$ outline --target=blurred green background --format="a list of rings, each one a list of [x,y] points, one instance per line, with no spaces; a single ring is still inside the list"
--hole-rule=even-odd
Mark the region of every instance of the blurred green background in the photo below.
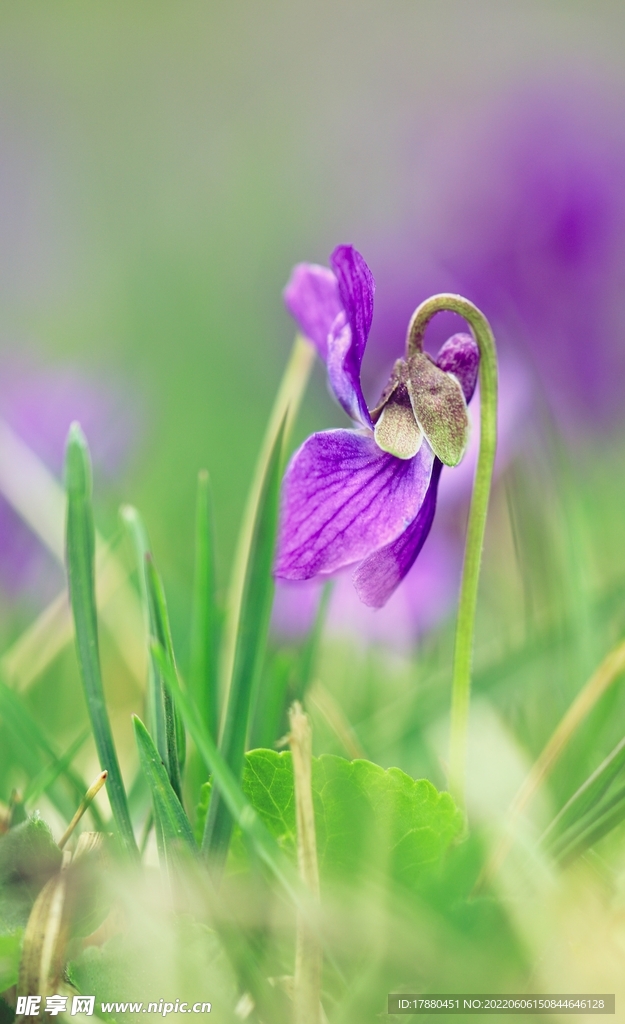
[[[251,472],[294,331],[280,295],[294,261],[325,261],[337,242],[352,242],[364,252],[377,276],[378,242],[428,220],[430,195],[420,160],[443,125],[461,125],[515,84],[580,75],[618,93],[624,83],[625,8],[621,2],[554,2],[386,1],[170,3],[128,3],[4,4],[0,16],[0,355],[26,352],[47,368],[74,366],[108,388],[121,383],[140,426],[128,434],[129,463],[106,481],[96,472],[96,517],[105,535],[115,535],[119,502],[131,502],[142,511],[165,582],[177,641],[184,663],[191,589],[196,470],[209,468],[215,497],[220,581],[224,586]],[[623,448],[617,433],[607,441],[569,445],[570,470],[554,473],[554,449],[516,470],[499,490],[489,528],[478,648],[484,663],[543,625],[542,612],[565,618],[577,641],[537,675],[533,663],[527,669],[536,689],[502,687],[502,712],[534,755],[620,626],[594,609],[595,594],[623,570],[620,474],[612,469]],[[373,705],[366,707],[359,660],[332,661],[325,675],[340,677],[350,720],[364,723],[393,692],[412,694],[413,672],[400,655],[396,678],[389,661],[370,669]],[[441,765],[414,740],[426,726],[421,704],[388,741],[376,730],[366,753],[445,783]],[[77,683],[71,649],[33,691],[53,729],[61,729]],[[317,368],[298,423],[295,442],[313,430],[346,423]],[[430,718],[446,713],[451,636],[446,625],[426,646],[420,677],[441,679]],[[124,691],[116,663],[106,676],[117,683],[123,729],[139,696]],[[9,635],[32,618],[28,592],[19,622],[9,616]],[[544,678],[560,680],[549,692],[550,710],[545,713]],[[463,135],[448,162],[462,162]],[[593,628],[597,614],[607,634]],[[320,747],[336,741],[321,734]],[[601,529],[592,532],[601,508]]]
[[[186,590],[191,569],[191,525],[196,470],[206,465],[213,477],[222,574],[229,559],[257,446],[294,330],[280,299],[292,263],[303,258],[324,262],[337,241],[350,241],[363,249],[381,230],[387,235],[421,196],[415,151],[442,118],[457,118],[519,78],[574,68],[621,80],[625,10],[619,1],[596,4],[571,0],[492,2],[440,1],[229,2],[35,3],[27,1],[0,7],[0,339],[4,349],[33,348],[48,365],[63,362],[127,381],[143,418],[141,441],[125,476],[105,492],[96,484],[99,516],[110,516],[122,497],[143,509],[169,588]],[[320,371],[300,421],[298,437],[317,427],[343,423],[326,394]]]

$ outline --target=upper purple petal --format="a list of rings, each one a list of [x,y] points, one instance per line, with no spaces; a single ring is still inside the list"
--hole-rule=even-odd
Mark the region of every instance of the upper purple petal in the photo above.
[[[283,488],[280,529],[275,574],[286,579],[307,579],[321,573],[329,574],[344,566],[366,558],[377,549],[396,539],[415,518],[424,499],[429,485],[434,457],[426,441],[414,459],[402,460],[381,451],[371,436],[345,430],[333,430],[312,435],[293,456],[286,473]]]
[[[336,276],[343,313],[335,320],[328,341],[328,372],[331,385],[339,402],[351,418],[371,427],[371,421],[361,388],[360,375],[362,361],[373,318],[373,304],[375,285],[372,273],[360,253],[353,246],[344,245],[336,247],[329,260]]]
[[[313,342],[321,358],[326,362],[329,331],[338,315],[343,309],[340,298],[338,280],[331,269],[316,264],[300,263],[295,266],[283,293],[284,302],[288,311],[297,322],[303,334]]]
[[[438,484],[442,467],[441,461],[435,458],[428,488],[422,504],[415,518],[405,531],[389,544],[375,551],[361,562],[353,574],[353,583],[361,601],[370,607],[381,608],[388,600],[409,571],[420,552],[430,531],[435,514]]]
[[[436,360],[436,365],[441,369],[454,375],[458,380],[463,391],[466,402],[469,403],[474,393],[477,382],[480,356],[478,347],[473,337],[465,333],[459,333],[448,339],[439,350]]]

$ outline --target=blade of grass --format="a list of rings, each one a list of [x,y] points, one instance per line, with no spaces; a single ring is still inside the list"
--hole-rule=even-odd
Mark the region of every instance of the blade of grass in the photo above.
[[[316,669],[321,641],[326,620],[333,585],[332,581],[328,581],[323,586],[312,628],[304,644],[301,654],[298,688],[296,699],[300,701],[304,698],[312,682]]]
[[[296,905],[300,905],[303,898],[297,873],[243,794],[239,782],[230,769],[211,736],[207,732],[199,714],[188,695],[182,689],[175,671],[162,647],[153,643],[153,651],[195,745],[215,783],[219,787],[231,815],[251,841],[260,859],[264,862],[291,900]]]
[[[61,758],[52,762],[37,776],[30,781],[24,792],[23,797],[25,803],[37,801],[41,795],[49,790],[54,783],[71,765],[80,749],[91,734],[91,730],[87,729],[80,734]]]
[[[136,509],[128,504],[120,508],[120,515],[129,532],[135,555],[143,613],[144,631],[148,648],[151,637],[156,635],[156,628],[152,618],[152,610],[148,592],[146,558],[150,551],[149,539],[142,518]],[[153,659],[149,654],[147,663],[148,669],[148,720],[161,758],[169,772],[169,763],[167,747],[167,734],[163,696],[162,681],[155,667]]]
[[[139,857],[128,809],[126,795],[111,731],[105,700],[100,666],[94,571],[95,535],[91,502],[91,469],[87,444],[78,424],[73,424],[68,435],[65,464],[67,495],[67,519],[66,550],[68,583],[75,628],[77,655],[101,769],[108,771],[107,787],[110,802],[122,845],[129,854]]]
[[[590,808],[596,807],[614,780],[625,766],[625,737],[574,794],[558,813],[545,831],[541,839],[541,843],[550,842],[573,826],[578,821],[583,818]]]
[[[0,420],[0,492],[59,562],[64,565],[64,542],[65,496],[61,485],[36,455],[11,429],[4,421]],[[127,573],[118,560],[112,556],[106,543],[96,535],[96,551],[98,575],[97,597],[104,621],[132,675],[142,681],[144,673],[144,653],[138,640],[139,635],[140,611],[133,589],[126,584]],[[34,642],[24,649],[24,644],[17,645],[4,655],[2,661],[7,678],[21,686],[27,685],[36,677],[26,655],[31,655],[38,666],[37,673],[41,671],[41,647],[37,637],[33,637]],[[50,631],[49,639],[67,643],[72,638],[66,624],[63,632]],[[72,622],[65,610],[64,623]],[[52,642],[49,653],[56,653]],[[56,608],[57,613],[63,614],[62,609]]]
[[[625,819],[625,786],[621,786],[611,797],[601,802],[599,806],[588,811],[586,815],[555,842],[550,852],[563,864],[567,864],[583,853],[607,834]]]
[[[169,768],[169,777],[173,788],[182,804],[182,787],[181,768],[184,764],[185,750],[184,729],[177,713],[166,682],[164,680],[162,689],[166,731],[167,753]],[[163,586],[151,556],[146,556],[146,577],[152,622],[154,627],[154,638],[165,650],[170,663],[175,667],[175,660],[172,637]]]
[[[171,857],[172,852],[177,853],[181,845],[194,854],[198,853],[191,825],[176,793],[171,784],[158,752],[143,722],[135,715],[132,720],[142,769],[151,792],[155,819],[158,823],[166,857]]]
[[[61,759],[25,706],[21,697],[10,688],[0,681],[0,715],[9,727],[13,736],[17,739],[15,746],[17,755],[30,776],[36,776],[43,770],[40,752],[50,760],[52,767],[58,765]],[[87,787],[79,772],[67,765],[59,773],[65,779],[71,790],[72,800],[53,783],[51,787],[49,796],[54,805],[67,821],[71,818],[77,801],[81,799]],[[101,831],[105,827],[97,808],[92,806],[91,811],[95,827]]]
[[[247,566],[238,627],[236,649],[226,715],[219,749],[235,778],[240,777],[251,714],[264,655],[274,588],[272,570],[278,514],[279,487],[281,475],[284,425],[277,433],[268,460],[259,499]],[[202,849],[210,858],[216,873],[225,862],[232,832],[232,816],[217,784],[212,790]]]
[[[512,827],[524,809],[533,798],[554,767],[574,733],[601,697],[625,671],[625,641],[623,641],[607,655],[575,698],[539,756],[513,800],[507,813],[508,828],[476,882],[475,893],[479,892],[486,885],[501,866],[511,848],[513,841]]]
[[[208,472],[202,469],[198,476],[195,531],[195,562],[189,682],[194,701],[203,716],[203,720],[210,734],[216,739],[218,732],[217,654],[218,632],[218,617],[217,606],[213,507]]]
[[[227,600],[223,636],[220,652],[220,692],[224,709],[227,704],[235,660],[235,655],[247,568],[260,496],[268,462],[279,432],[283,430],[286,445],[315,360],[315,348],[302,335],[297,335],[274,404],[261,447],[247,501],[236,548]]]
[[[142,519],[137,510],[131,506],[123,506],[120,511],[122,519],[129,531],[135,552],[144,614],[145,633],[148,640],[155,638],[163,645],[174,659],[172,638],[163,587],[153,563],[148,535]],[[179,744],[180,729],[177,724],[172,700],[148,649],[148,687],[150,722],[158,751],[168,773],[170,781],[180,800],[182,800],[181,766],[184,762],[184,743]]]

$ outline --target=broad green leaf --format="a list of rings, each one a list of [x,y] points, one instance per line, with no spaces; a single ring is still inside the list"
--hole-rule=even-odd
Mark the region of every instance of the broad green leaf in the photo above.
[[[203,924],[191,920],[187,915],[169,916],[154,911],[146,913],[145,906],[131,906],[132,920],[125,934],[115,936],[99,947],[88,946],[69,964],[68,975],[73,985],[82,993],[95,995],[97,1008],[103,1003],[143,1002],[146,1009],[149,1002],[158,1000],[188,1002],[190,1008],[194,1003],[210,1001],[212,1006],[211,1014],[193,1015],[193,1019],[206,1019],[238,1024],[234,1011],[239,995],[237,981],[218,935]],[[100,1014],[104,1019],[136,1024],[138,1013],[127,1010]]]
[[[108,771],[107,791],[122,845],[131,855],[139,856],[129,815],[126,796],[105,702],[100,663],[94,575],[94,526],[91,502],[91,467],[87,444],[78,424],[73,424],[69,432],[66,450],[65,473],[68,504],[67,509],[66,553],[69,590],[75,629],[77,655],[85,694],[101,768]]]
[[[331,755],[313,758],[312,781],[320,872],[325,880],[353,880],[371,869],[387,873],[397,882],[412,889],[425,873],[439,865],[451,843],[460,835],[463,827],[462,816],[448,793],[440,793],[426,780],[415,780],[396,768],[386,770],[365,760],[350,761]],[[294,860],[296,853],[296,828],[292,761],[290,752],[277,753],[271,750],[255,750],[246,754],[242,785],[244,794],[280,847]],[[198,818],[201,825],[202,801],[198,807]]]
[[[23,936],[23,930],[19,929],[13,932],[5,934],[0,934],[0,993],[4,991],[17,983],[18,978]]]
[[[134,730],[142,768],[151,791],[155,818],[157,823],[157,835],[161,837],[163,845],[163,853],[167,861],[172,851],[174,855],[182,846],[196,854],[197,850],[190,823],[177,795],[173,789],[158,752],[146,728],[138,717],[134,715],[133,720]]]
[[[425,869],[438,865],[450,844],[462,832],[463,818],[448,793],[440,793],[426,780],[415,780],[396,768],[386,770],[366,760],[348,761],[330,754],[313,759],[312,780],[320,871],[323,877],[353,879],[372,866],[390,873],[397,880],[411,887]],[[296,837],[292,764],[290,752],[278,753],[267,749],[248,753],[243,779],[244,792],[278,842],[294,856]]]
[[[218,734],[217,652],[218,634],[218,615],[216,585],[214,524],[213,507],[208,473],[202,470],[198,476],[195,531],[195,565],[192,616],[189,684],[195,705],[199,709],[208,730],[215,739]]]
[[[230,771],[236,779],[240,779],[251,712],[264,656],[274,587],[272,569],[277,526],[279,487],[281,474],[284,431],[284,422],[276,434],[273,446],[267,460],[257,507],[247,565],[237,634],[234,660],[220,750]],[[232,817],[217,782],[212,792],[202,848],[210,855],[216,867],[226,859],[232,828]]]
[[[55,842],[49,826],[36,814],[0,837],[0,935],[25,926],[36,896],[48,879],[59,870],[62,854]]]

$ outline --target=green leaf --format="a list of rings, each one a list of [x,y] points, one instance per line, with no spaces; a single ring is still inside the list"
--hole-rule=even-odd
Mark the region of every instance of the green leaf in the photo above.
[[[366,760],[349,761],[331,754],[313,759],[312,782],[320,870],[322,877],[352,880],[372,868],[389,873],[394,880],[409,887],[417,883],[424,872],[439,865],[451,842],[460,836],[464,819],[448,793],[440,793],[426,780],[415,780],[396,768],[384,769]],[[296,845],[295,810],[291,753],[258,750],[247,753],[243,781],[243,791],[278,843],[294,857]]]
[[[77,655],[90,718],[101,768],[108,770],[107,791],[122,845],[132,856],[139,856],[129,815],[126,796],[105,702],[100,663],[94,575],[94,526],[91,502],[91,467],[87,445],[79,425],[74,423],[70,429],[66,448],[65,469],[67,496],[66,558],[70,598],[74,622]]]
[[[188,1002],[189,1008],[196,1002],[212,1001],[212,1013],[197,1018],[236,1023],[237,1019],[233,1013],[240,991],[234,972],[218,935],[204,924],[193,921],[186,915],[159,915],[154,909],[149,917],[144,906],[138,900],[136,905],[130,904],[129,913],[133,915],[125,934],[115,936],[101,946],[88,946],[68,965],[68,974],[72,984],[82,993],[95,995],[97,1007],[103,1002],[143,1002],[146,1009],[149,1002],[158,1000]],[[124,1012],[101,1014],[104,1019],[136,1024],[138,1014],[128,1009]]]
[[[220,750],[231,773],[236,779],[240,778],[251,712],[264,656],[274,587],[272,569],[277,526],[279,487],[281,474],[284,431],[284,421],[277,433],[267,461],[258,503],[246,571],[224,727],[220,745]],[[232,829],[232,817],[217,780],[212,793],[203,844],[203,848],[210,856],[217,870],[226,857]]]
[[[199,709],[208,730],[215,739],[218,734],[218,699],[217,666],[218,616],[216,586],[214,524],[213,507],[208,473],[204,470],[198,476],[195,533],[195,566],[192,617],[189,683],[195,705]]]
[[[365,760],[350,761],[331,755],[313,758],[312,783],[320,871],[323,879],[351,882],[370,869],[388,874],[397,884],[413,889],[431,869],[438,867],[450,845],[462,832],[464,819],[448,793],[440,793],[426,780],[415,780],[396,768],[386,769]],[[284,852],[294,861],[296,855],[296,825],[292,761],[290,753],[261,749],[246,754],[242,785],[243,793]],[[198,806],[198,829],[206,812],[204,798]]]
[[[0,935],[25,926],[37,894],[49,878],[60,869],[62,854],[55,842],[49,827],[36,813],[0,837]]]
[[[0,992],[3,992],[17,983],[21,956],[23,933],[22,928],[10,933],[0,935]]]
[[[142,769],[151,791],[155,818],[157,825],[157,835],[161,838],[163,846],[162,853],[166,862],[172,854],[179,852],[181,846],[194,853],[198,852],[190,823],[178,797],[173,788],[158,752],[145,726],[137,716],[133,716],[133,725]]]

